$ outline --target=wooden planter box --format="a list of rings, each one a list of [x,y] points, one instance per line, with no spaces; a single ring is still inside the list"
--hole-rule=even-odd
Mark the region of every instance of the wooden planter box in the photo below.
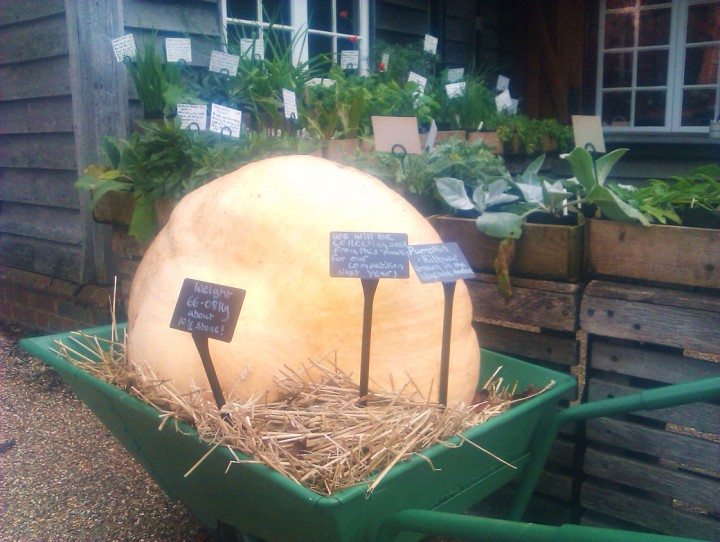
[[[581,279],[584,230],[583,226],[566,226],[535,224],[524,224],[522,237],[518,240],[515,258],[511,266],[511,274],[516,276],[566,281],[576,281]],[[496,257],[500,240],[480,233],[475,226],[475,220],[444,215],[436,215],[428,218],[445,242],[457,242],[472,267],[482,272],[494,273],[493,263]]]
[[[592,276],[607,277],[712,288],[720,288],[720,230],[658,225],[646,226],[602,220],[588,220],[586,228],[585,272]]]
[[[467,132],[467,141],[472,142],[483,141],[489,148],[490,146],[492,154],[504,154],[504,149],[503,142],[501,141],[497,132],[479,132],[476,131],[472,132]]]

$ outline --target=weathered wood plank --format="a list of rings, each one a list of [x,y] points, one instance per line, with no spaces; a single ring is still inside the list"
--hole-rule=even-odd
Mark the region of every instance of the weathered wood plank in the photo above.
[[[75,142],[73,133],[58,133],[54,134],[30,134],[4,135],[0,136],[0,147],[3,151],[0,155],[0,167],[76,170],[75,161]]]
[[[587,438],[591,441],[617,446],[634,452],[638,452],[663,459],[720,473],[720,443],[690,436],[657,429],[637,424],[609,418],[599,418],[587,422],[586,429]]]
[[[79,197],[78,192],[74,185],[77,179],[76,171],[64,171],[60,170],[0,168],[0,199],[6,202],[10,202],[70,208],[71,209],[79,209]]]
[[[626,285],[612,284],[594,280],[585,290],[580,311],[580,321],[583,329],[593,334],[653,343],[708,352],[720,352],[720,295],[707,295],[690,292]]]
[[[214,36],[220,36],[216,6],[211,3],[164,1],[157,0],[152,2],[140,0],[124,0],[124,24],[128,31],[141,28],[175,32]]]
[[[472,20],[473,29],[476,10],[476,3],[469,0],[454,0],[456,1],[445,3],[445,17],[458,17]]]
[[[586,481],[582,486],[581,495],[581,504],[588,509],[621,519],[644,528],[666,534],[709,540],[720,539],[720,522],[700,515],[686,512],[637,497],[608,489],[590,481]]]
[[[391,5],[386,2],[376,4],[376,14],[375,23],[377,31],[388,31],[421,36],[428,32],[429,28],[429,23],[427,11],[411,11]]]
[[[0,66],[0,96],[5,100],[25,99],[41,97],[69,95],[70,91],[69,58],[65,56],[60,56],[19,64],[12,64]]]
[[[555,363],[568,366],[573,366],[577,364],[579,359],[579,344],[575,337],[561,337],[517,329],[503,327],[485,323],[477,323],[476,326],[479,331],[479,339],[483,347],[516,356]]]
[[[445,18],[445,31],[446,39],[456,42],[460,42],[464,43],[466,47],[473,43],[475,30],[474,18],[469,19],[465,19],[450,17]]]
[[[492,278],[480,278],[480,280],[466,280],[472,301],[475,318],[490,318],[498,320],[542,327],[562,331],[569,331],[573,332],[577,330],[577,308],[579,301],[579,296],[578,292],[572,293],[554,292],[547,289],[539,289],[526,287],[514,282],[513,287],[513,295],[509,302],[505,302],[496,283],[492,282]]]
[[[586,272],[598,276],[611,276],[714,288],[720,288],[720,230],[657,225],[648,227],[611,221],[589,220],[587,226]]]
[[[714,512],[720,510],[720,480],[716,480],[681,472],[644,462],[600,451],[591,447],[586,450],[584,461],[584,472],[588,475],[607,480],[699,506]]]
[[[677,354],[598,340],[594,340],[591,345],[590,359],[593,368],[611,372],[669,383],[678,383],[698,379],[720,376],[720,363],[687,357]]]
[[[72,100],[70,96],[57,96],[59,97],[40,98],[25,100],[16,100],[4,102],[0,102],[0,134],[10,134],[48,132],[72,132],[74,128],[72,114]]]
[[[65,12],[64,0],[23,0],[21,3],[16,0],[0,0],[0,26],[29,21],[63,13]]]
[[[82,255],[81,246],[62,244],[6,234],[0,237],[0,261],[6,266],[18,268],[78,283],[81,283]]]
[[[53,16],[32,21],[25,24],[0,27],[0,51],[4,51],[0,58],[0,64],[20,62],[68,54],[67,39],[67,29],[64,12]]]
[[[709,403],[696,403],[671,408],[654,410],[644,410],[633,413],[638,416],[686,427],[713,434],[720,434],[720,406]],[[621,385],[604,381],[598,378],[590,378],[588,389],[588,400],[592,401],[615,397],[622,397],[643,391],[641,388]]]
[[[536,493],[547,495],[559,498],[565,501],[571,501],[573,492],[573,480],[572,476],[545,469],[541,475],[537,482]]]
[[[4,234],[12,234],[59,242],[79,245],[83,241],[82,228],[79,221],[80,215],[78,210],[47,207],[4,202],[2,212],[0,216],[0,232]]]
[[[511,274],[517,276],[564,280],[578,280],[581,275],[583,231],[582,226],[563,226],[536,224],[525,224],[523,228],[523,236],[517,241],[515,257],[511,265]],[[430,222],[438,232],[444,242],[457,242],[471,266],[482,272],[494,272],[494,264],[500,240],[482,234],[476,229],[475,220],[442,215],[430,217]]]

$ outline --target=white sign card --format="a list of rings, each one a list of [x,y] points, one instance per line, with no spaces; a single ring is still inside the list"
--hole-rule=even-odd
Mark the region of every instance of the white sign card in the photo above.
[[[180,119],[181,123],[181,129],[187,129],[206,130],[207,126],[207,106],[200,104],[189,104],[179,103],[177,106],[177,115]]]
[[[515,98],[511,98],[511,105],[509,110],[510,114],[515,115],[517,114],[518,104],[519,106],[519,100]]]
[[[509,90],[506,89],[495,97],[497,111],[501,111],[505,110],[507,111],[511,110],[512,106],[512,99],[510,95]]]
[[[452,68],[448,69],[447,78],[447,82],[452,83],[460,81],[464,76],[464,68],[460,67],[461,68]]]
[[[342,50],[340,60],[341,69],[346,70],[351,70],[359,68],[359,51],[355,50]]]
[[[395,145],[401,145],[408,154],[421,154],[422,150],[420,142],[417,117],[409,117],[371,116],[371,119],[373,128],[375,147],[378,152],[392,152]]]
[[[498,77],[496,87],[497,90],[502,91],[509,89],[509,87],[510,81],[508,77],[500,75],[498,75]]]
[[[313,78],[307,82],[305,86],[316,86],[320,85],[324,87],[332,87],[336,82],[335,80],[326,78]]]
[[[112,44],[117,62],[123,62],[126,57],[133,59],[136,57],[137,53],[136,45],[134,39],[133,34],[128,34],[112,40]]]
[[[284,106],[284,110],[285,118],[292,119],[297,119],[298,117],[297,107],[296,100],[296,95],[294,91],[286,89],[282,89]]]
[[[595,151],[603,153],[607,151],[606,150],[602,128],[601,120],[599,116],[590,116],[572,115],[572,122],[575,146],[584,147],[589,143],[594,146]]]
[[[463,96],[465,92],[466,82],[457,82],[455,83],[451,83],[446,85],[446,93],[449,98],[453,98]]]
[[[424,51],[432,54],[436,54],[438,42],[438,38],[428,34],[426,34],[424,40]]]
[[[219,51],[212,51],[209,67],[209,72],[226,73],[230,76],[233,77],[237,75],[237,71],[239,60],[239,56],[226,53]]]
[[[240,132],[242,120],[242,112],[238,110],[213,103],[211,106],[210,131],[234,137],[240,137]]]
[[[427,78],[420,75],[416,73],[411,71],[408,77],[408,81],[414,82],[418,85],[420,94],[424,94],[426,83],[427,85]]]
[[[192,60],[192,55],[191,40],[188,38],[166,38],[165,41],[166,57],[168,62],[176,62],[183,61],[189,64]]]
[[[242,57],[249,57],[252,55],[256,59],[261,60],[265,59],[264,39],[259,37],[255,39],[249,38],[241,38],[240,43],[240,52]]]
[[[430,128],[428,132],[425,144],[425,149],[429,151],[434,148],[434,146],[438,131],[437,125],[434,119],[432,119]]]
[[[390,53],[383,53],[381,60],[380,70],[381,72],[385,72],[387,71],[390,57]]]

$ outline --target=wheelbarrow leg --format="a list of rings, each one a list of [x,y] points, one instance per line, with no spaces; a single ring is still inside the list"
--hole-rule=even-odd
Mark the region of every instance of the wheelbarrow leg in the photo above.
[[[659,387],[628,396],[591,402],[571,407],[557,413],[547,427],[538,432],[531,448],[531,457],[520,479],[520,484],[508,519],[516,521],[521,520],[554,441],[561,427],[569,423],[641,410],[652,410],[671,407],[694,402],[720,400],[720,376],[698,381]]]

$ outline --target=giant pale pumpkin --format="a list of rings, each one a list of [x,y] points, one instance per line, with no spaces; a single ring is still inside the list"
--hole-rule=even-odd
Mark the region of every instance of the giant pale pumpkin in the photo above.
[[[149,366],[156,377],[172,380],[180,390],[209,386],[191,334],[168,327],[183,281],[187,277],[247,290],[232,343],[210,339],[210,352],[225,396],[242,400],[265,393],[270,401],[278,397],[275,382],[284,366],[297,367],[331,354],[341,368],[359,379],[363,305],[363,294],[359,279],[329,277],[329,235],[331,231],[406,232],[410,245],[441,242],[433,228],[405,199],[368,174],[315,157],[297,156],[274,158],[250,164],[191,193],[178,203],[169,221],[149,247],[137,271],[130,295],[128,359],[141,368]],[[421,390],[428,391],[434,382],[432,400],[437,400],[443,309],[443,289],[440,283],[421,284],[412,270],[408,279],[381,279],[374,300],[369,387],[399,388],[411,377]],[[471,303],[467,289],[461,281],[455,292],[448,397],[449,404],[471,402],[479,373],[479,345],[471,320]]]

